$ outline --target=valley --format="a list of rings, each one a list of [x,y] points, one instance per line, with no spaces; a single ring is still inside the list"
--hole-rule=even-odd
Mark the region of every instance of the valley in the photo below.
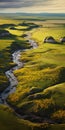
[[[54,20],[41,20],[43,21],[32,20],[15,19],[13,18],[9,19],[1,18],[0,29],[1,36],[0,39],[0,70],[0,99],[4,99],[2,98],[5,97],[4,100],[8,103],[3,103],[5,102],[1,100],[0,109],[0,117],[2,117],[2,119],[0,119],[0,126],[2,130],[18,130],[16,129],[22,130],[20,129],[29,130],[48,130],[65,129],[65,76],[65,40],[64,42],[60,41],[60,39],[65,37],[65,20],[61,20],[59,21],[58,19]],[[56,42],[50,42],[44,43],[45,38],[50,36],[54,38]],[[10,128],[9,125],[7,121],[9,118]],[[11,91],[8,87],[12,87]],[[7,120],[5,122],[5,115]],[[9,32],[7,35],[7,31]]]

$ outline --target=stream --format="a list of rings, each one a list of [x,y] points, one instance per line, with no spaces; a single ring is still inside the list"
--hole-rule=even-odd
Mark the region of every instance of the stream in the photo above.
[[[15,76],[13,72],[15,70],[17,70],[23,67],[24,65],[24,63],[22,62],[20,62],[20,57],[23,51],[27,51],[30,49],[25,49],[22,51],[23,50],[18,50],[13,53],[12,56],[13,63],[17,64],[16,65],[15,67],[11,68],[11,69],[6,71],[5,74],[8,79],[10,83],[8,87],[0,94],[0,104],[7,104],[6,100],[8,96],[16,91],[16,87],[18,84],[17,78]],[[31,34],[27,34],[27,36],[25,37],[29,42],[32,47],[30,48],[33,49],[37,48],[37,43],[29,37],[31,37]]]
[[[6,76],[8,79],[10,83],[10,85],[1,93],[0,98],[0,104],[4,104],[8,106],[13,109],[16,116],[20,118],[25,119],[27,120],[27,116],[29,118],[31,119],[32,118],[36,119],[36,123],[38,121],[39,123],[40,118],[34,115],[32,115],[29,117],[29,115],[22,115],[18,112],[20,111],[16,111],[16,108],[7,103],[6,99],[7,99],[8,96],[16,91],[16,86],[18,85],[18,81],[13,72],[15,70],[17,70],[23,67],[24,67],[24,62],[20,61],[20,56],[21,56],[23,51],[27,51],[31,49],[36,49],[38,46],[36,42],[30,38],[31,36],[31,34],[28,34],[25,38],[28,40],[31,46],[31,48],[29,49],[20,50],[16,51],[12,54],[12,59],[14,64],[15,62],[16,66],[12,68],[9,70],[8,70],[5,72]],[[48,123],[50,123],[54,124],[56,122],[54,122],[49,119],[47,119]],[[41,117],[41,121],[44,122],[44,119],[43,121]]]

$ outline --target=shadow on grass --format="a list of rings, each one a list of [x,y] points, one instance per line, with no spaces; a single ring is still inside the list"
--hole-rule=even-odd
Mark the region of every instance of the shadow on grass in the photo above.
[[[21,41],[17,40],[19,41],[15,40],[10,46],[6,48],[1,51],[0,52],[0,91],[4,91],[2,90],[7,87],[9,83],[8,79],[6,78],[5,73],[8,69],[10,69],[14,66],[16,65],[12,62],[12,58],[11,54],[15,51],[19,50],[19,49],[23,50],[24,49],[29,49],[31,47],[29,43],[28,42],[23,40]]]
[[[14,24],[2,24],[1,26],[0,24],[0,28],[3,29],[11,27],[14,27],[16,25]]]

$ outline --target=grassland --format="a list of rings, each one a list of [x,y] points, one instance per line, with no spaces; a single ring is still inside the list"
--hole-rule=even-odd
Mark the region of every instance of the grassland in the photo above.
[[[59,125],[58,124],[54,125],[50,125],[46,123],[43,124],[42,122],[42,124],[38,123],[33,123],[26,120],[20,119],[17,118],[13,110],[10,108],[3,105],[0,105],[0,129],[5,130],[19,130],[17,129],[22,130],[20,129],[29,130],[33,130],[31,129],[36,130],[58,130],[56,129],[60,130],[63,129],[61,130],[65,130],[65,124]]]
[[[0,47],[0,92],[4,90],[9,84],[8,80],[4,73],[5,73],[5,71],[9,69],[9,68],[14,66],[13,62],[12,64],[12,59],[11,55],[14,51],[19,49],[30,48],[30,46],[28,42],[24,39],[22,38],[22,34],[24,34],[24,29],[23,31],[21,30],[15,29],[15,30],[13,29],[17,27],[17,28],[21,26],[19,26],[20,22],[20,21],[11,20],[7,19],[1,19],[0,26],[0,33],[5,32],[6,34],[6,29],[9,33],[9,34],[7,37],[5,33],[5,35],[0,37],[0,44],[1,42]],[[13,23],[17,22],[16,23],[16,24]],[[20,27],[23,28],[23,26]],[[24,28],[26,28],[25,26]],[[23,21],[22,22],[23,24]]]
[[[61,116],[55,117],[54,115],[60,115],[55,113],[55,112],[62,111],[61,113],[63,113],[65,108],[64,104],[65,96],[64,88],[65,84],[65,60],[64,62],[65,56],[65,45],[60,43],[59,40],[59,39],[65,35],[65,29],[63,26],[63,24],[61,24],[55,27],[55,23],[54,25],[52,22],[53,26],[49,27],[50,24],[46,24],[41,23],[42,25],[41,27],[35,30],[30,31],[33,39],[38,43],[38,48],[36,49],[25,52],[23,52],[21,59],[24,62],[26,62],[24,68],[17,70],[14,73],[16,76],[19,82],[15,93],[9,96],[9,97],[8,101],[15,105],[20,109],[21,113],[23,112],[24,115],[27,115],[27,119],[32,121],[33,122],[40,122],[41,119],[41,122],[45,122],[45,118],[47,121],[48,122],[54,122],[58,123],[60,122],[61,124],[65,122],[62,121],[61,117],[65,120],[65,117]],[[45,37],[47,37],[48,36],[52,36],[56,39],[57,43],[56,44],[46,43],[43,42]],[[34,120],[33,116],[34,114],[35,118]],[[48,119],[49,117],[49,121]],[[56,119],[57,117],[57,121]]]
[[[13,110],[10,108],[6,106],[2,105],[0,105],[0,129],[5,130],[22,130],[20,129],[27,130],[33,130],[31,129],[37,130],[39,128],[40,130],[40,126],[42,126],[42,130],[44,127],[44,130],[48,127],[48,124],[44,123],[46,124],[39,125],[41,124],[34,124],[26,120],[26,121],[22,119],[18,119],[15,114]]]
[[[5,77],[5,79],[2,83],[2,79],[0,77],[0,82],[4,87],[4,83],[8,81],[4,75],[4,72],[13,65],[11,57],[11,53],[15,50],[21,48],[28,48],[30,47],[28,43],[25,38],[22,38],[22,35],[27,33],[31,33],[31,37],[37,42],[38,46],[38,48],[33,50],[33,49],[27,51],[23,53],[20,60],[24,62],[25,62],[24,68],[14,71],[14,73],[17,78],[19,83],[17,85],[15,93],[11,94],[8,98],[7,101],[11,104],[17,108],[17,112],[25,116],[25,120],[21,120],[17,118],[14,114],[15,113],[7,108],[8,107],[3,108],[3,106],[0,106],[0,114],[2,118],[1,121],[1,129],[4,130],[18,130],[16,129],[22,130],[20,129],[29,130],[36,130],[40,129],[57,130],[65,129],[65,43],[61,44],[58,40],[62,37],[65,36],[65,25],[64,21],[61,20],[61,22],[57,20],[56,21],[52,20],[44,21],[34,21],[33,24],[29,21],[25,23],[22,20],[22,24],[20,20],[16,20],[16,25],[11,25],[13,24],[15,20],[9,20],[9,25],[5,27],[5,30],[8,30],[13,37],[2,39],[0,41],[1,42],[3,43],[0,48],[1,50],[1,59],[0,57],[1,62],[0,66],[2,75],[1,73],[2,78]],[[56,44],[46,43],[43,42],[44,40],[47,36],[53,36],[57,42]],[[2,24],[6,25],[7,21],[7,20],[4,19]],[[40,27],[32,30],[36,25],[36,24],[41,26]],[[7,118],[6,123],[5,122],[5,115]],[[2,124],[5,124],[4,127]],[[4,59],[6,59],[5,61],[4,63]],[[9,118],[9,122],[7,121]]]

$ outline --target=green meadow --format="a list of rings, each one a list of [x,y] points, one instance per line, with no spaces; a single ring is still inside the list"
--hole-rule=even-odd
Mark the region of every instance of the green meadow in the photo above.
[[[22,49],[27,49],[31,47],[28,41],[23,36],[24,34],[31,33],[31,39],[35,40],[38,46],[36,49],[31,49],[22,53],[20,60],[24,62],[24,67],[18,70],[14,71],[14,75],[16,76],[18,81],[18,85],[16,87],[16,91],[12,94],[8,95],[7,102],[15,108],[16,108],[16,112],[20,114],[23,118],[21,119],[17,117],[15,111],[10,108],[6,106],[2,105],[0,105],[0,126],[2,130],[18,130],[16,129],[22,130],[20,129],[29,130],[65,130],[65,43],[60,42],[60,38],[65,36],[65,20],[51,20],[39,21],[39,19],[35,21],[35,20],[24,20],[9,19],[1,18],[0,29],[1,31],[4,30],[9,32],[9,35],[0,38],[0,87],[0,91],[3,91],[5,87],[7,87],[9,83],[8,80],[4,74],[6,70],[10,69],[12,67],[16,65],[12,62],[12,58],[11,55],[15,50]],[[52,36],[56,41],[56,43],[44,43],[44,39],[48,36]]]
[[[30,46],[26,40],[22,38],[22,34],[24,34],[24,29],[23,31],[21,30],[19,30],[15,29],[21,26],[16,26],[21,22],[19,21],[12,20],[6,19],[2,19],[1,17],[0,28],[0,34],[5,32],[5,34],[7,30],[9,33],[10,34],[6,36],[6,34],[4,37],[0,36],[0,91],[3,91],[9,84],[9,82],[4,73],[5,73],[5,71],[9,69],[15,65],[12,61],[12,57],[11,54],[16,50],[21,49],[30,48]],[[16,22],[16,24],[12,24],[14,23]],[[23,28],[23,26],[20,27]],[[14,25],[14,30],[13,28]]]

